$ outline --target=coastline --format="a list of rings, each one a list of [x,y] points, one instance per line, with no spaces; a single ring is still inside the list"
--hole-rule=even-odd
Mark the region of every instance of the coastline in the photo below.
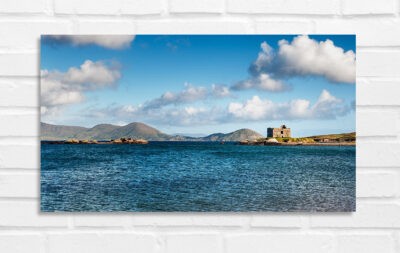
[[[258,142],[239,142],[239,145],[258,146],[356,146],[356,143],[354,142],[340,142],[322,143],[292,143],[294,142],[288,143],[283,142],[281,143],[276,143]]]
[[[231,141],[227,142],[213,141],[199,141],[202,142],[209,142],[222,145],[226,143],[232,143],[237,145],[250,146],[356,146],[356,142],[343,142],[321,143],[299,143],[291,142],[269,143],[263,142]],[[70,142],[62,140],[42,140],[40,144],[57,144],[76,145],[80,144],[85,145],[91,145],[89,144],[98,145],[111,145],[116,144],[114,145],[129,144],[137,144],[141,145],[150,143],[152,142],[144,141],[121,142],[109,141],[94,141],[96,142],[91,141],[87,142],[83,141],[74,142]],[[179,142],[185,142],[192,143],[195,141],[152,141],[155,142],[170,142],[174,143]]]

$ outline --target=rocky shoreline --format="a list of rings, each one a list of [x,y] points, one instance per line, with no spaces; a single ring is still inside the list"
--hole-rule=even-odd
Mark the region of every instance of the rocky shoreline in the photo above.
[[[239,145],[260,146],[355,146],[357,142],[353,141],[340,141],[318,142],[313,141],[311,142],[306,140],[304,141],[278,141],[274,138],[265,139],[251,140],[246,140],[235,142]],[[100,141],[83,139],[83,140],[76,139],[58,140],[45,140],[41,143],[48,144],[139,144],[141,145],[150,143],[148,141],[143,139],[125,138],[119,138],[114,140],[104,140]],[[224,144],[224,142],[220,142],[218,143]]]
[[[42,141],[42,143],[51,144],[141,144],[141,145],[150,143],[148,141],[143,139],[123,138],[119,138],[119,139],[103,141],[92,140],[88,140],[84,139],[85,140],[72,139],[56,141]]]
[[[270,143],[266,142],[250,141],[243,141],[239,142],[239,145],[262,146],[356,146],[356,143],[354,142],[341,142],[323,143],[309,143],[293,142],[285,143],[287,142]]]

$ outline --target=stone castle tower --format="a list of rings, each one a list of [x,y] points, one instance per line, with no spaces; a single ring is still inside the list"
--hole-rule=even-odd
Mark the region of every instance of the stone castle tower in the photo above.
[[[279,128],[268,128],[267,131],[267,137],[291,137],[291,129],[286,127],[286,125],[283,125]]]

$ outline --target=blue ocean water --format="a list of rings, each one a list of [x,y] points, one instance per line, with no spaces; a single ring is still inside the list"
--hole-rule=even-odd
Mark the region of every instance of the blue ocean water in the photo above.
[[[41,210],[46,212],[57,211],[135,211],[139,212],[160,211],[302,211],[355,211],[355,147],[347,146],[244,146],[227,143],[223,145],[219,143],[195,142],[151,142],[147,145],[87,145],[41,144]]]

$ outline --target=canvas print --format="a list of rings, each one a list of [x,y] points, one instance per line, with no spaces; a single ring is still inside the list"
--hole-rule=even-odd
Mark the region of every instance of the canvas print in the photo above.
[[[41,40],[40,100],[41,108],[41,211],[46,212],[278,212],[350,212],[356,209],[355,186],[356,151],[355,108],[356,37],[350,35],[42,35]]]

